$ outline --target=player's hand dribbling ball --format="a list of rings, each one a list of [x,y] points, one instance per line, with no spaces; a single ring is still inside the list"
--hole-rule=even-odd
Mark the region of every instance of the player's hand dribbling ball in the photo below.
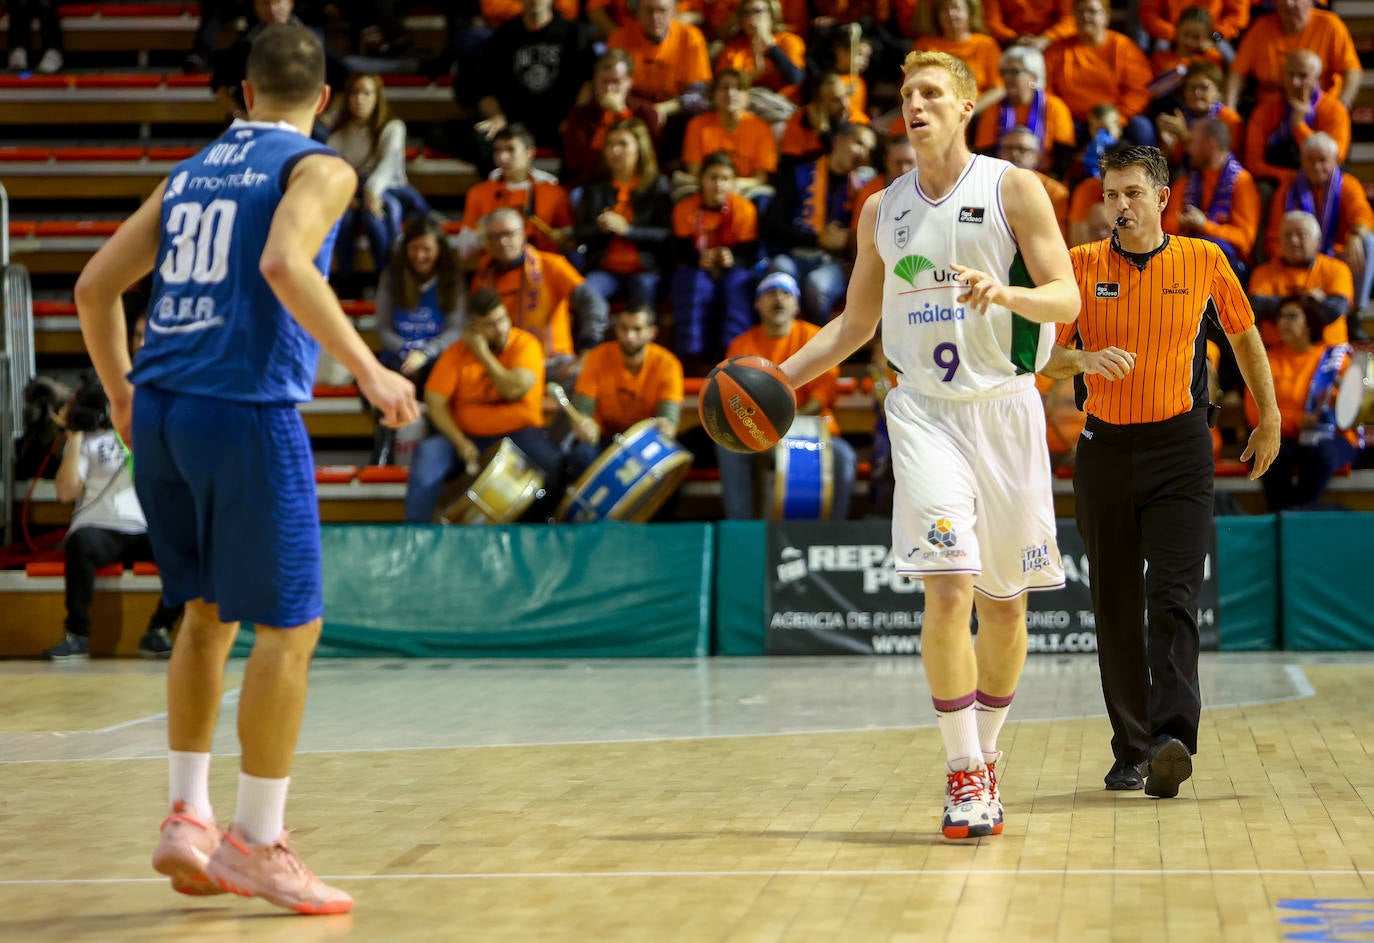
[[[788,431],[796,414],[796,394],[786,377],[776,365],[762,357],[748,355],[731,358],[715,367],[706,377],[699,396],[699,417],[711,440],[732,451],[746,453],[759,452],[772,448]]]

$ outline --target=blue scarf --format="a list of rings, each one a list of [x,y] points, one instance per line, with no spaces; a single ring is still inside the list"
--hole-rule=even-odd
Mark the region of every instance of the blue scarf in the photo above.
[[[1296,142],[1293,136],[1291,125],[1292,107],[1286,103],[1282,118],[1277,128],[1271,133],[1266,142],[1266,149],[1290,146],[1294,147],[1296,152]],[[1315,89],[1312,94],[1304,120],[1311,127],[1314,123],[1316,118],[1316,108],[1320,93],[1320,89]]]
[[[1329,346],[1323,354],[1310,384],[1304,406],[1304,412],[1316,415],[1318,427],[1324,437],[1334,436],[1336,432],[1336,425],[1333,399],[1330,395],[1339,379],[1341,365],[1350,348],[1345,344]]]
[[[1289,189],[1285,202],[1285,211],[1304,210],[1317,218],[1322,230],[1321,253],[1333,256],[1339,212],[1340,195],[1343,184],[1343,172],[1337,166],[1328,184],[1322,209],[1318,213],[1315,203],[1315,196],[1305,176],[1300,173]]]
[[[1025,127],[1030,130],[1043,145],[1046,140],[1047,112],[1046,94],[1043,90],[1035,89],[1029,106]],[[1009,104],[1005,98],[999,108],[999,128],[998,139],[1018,124],[1016,117],[1016,106]]]
[[[1223,223],[1228,222],[1231,211],[1235,184],[1243,167],[1233,153],[1228,153],[1226,162],[1220,171],[1217,183],[1208,206],[1202,207],[1202,172],[1194,171],[1189,173],[1185,191],[1185,203],[1203,209],[1208,219],[1214,222]]]

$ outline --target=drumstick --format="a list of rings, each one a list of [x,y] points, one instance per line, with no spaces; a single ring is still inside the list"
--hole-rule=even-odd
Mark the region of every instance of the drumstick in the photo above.
[[[849,45],[850,59],[848,87],[851,97],[857,90],[857,50],[861,34],[861,25],[857,22],[851,22],[849,26]]]
[[[547,391],[555,400],[575,426],[589,418],[584,416],[574,407],[562,386],[555,382],[550,381],[546,386]]]

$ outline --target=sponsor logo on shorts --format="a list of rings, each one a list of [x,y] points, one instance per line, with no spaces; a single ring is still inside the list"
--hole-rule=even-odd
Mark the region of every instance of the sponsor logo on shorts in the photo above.
[[[1038,545],[1023,547],[1021,551],[1021,559],[1023,574],[1045,570],[1051,567],[1051,557],[1048,542],[1043,542]]]
[[[1119,283],[1115,282],[1096,282],[1095,294],[1097,298],[1119,298]]]
[[[983,224],[985,215],[985,207],[961,207],[959,211],[958,222],[962,223]]]
[[[933,546],[944,549],[952,549],[957,544],[957,534],[950,520],[946,518],[940,518],[932,523],[928,529],[927,540]]]

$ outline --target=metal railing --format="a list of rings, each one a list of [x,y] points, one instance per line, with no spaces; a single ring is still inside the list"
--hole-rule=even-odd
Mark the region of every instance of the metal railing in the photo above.
[[[31,283],[26,268],[10,263],[8,193],[0,183],[0,322],[0,354],[4,359],[3,376],[0,381],[0,455],[3,471],[0,475],[0,498],[4,503],[4,542],[7,546],[13,539],[13,508],[14,466],[18,442],[23,433],[24,392],[28,384],[36,374]]]

